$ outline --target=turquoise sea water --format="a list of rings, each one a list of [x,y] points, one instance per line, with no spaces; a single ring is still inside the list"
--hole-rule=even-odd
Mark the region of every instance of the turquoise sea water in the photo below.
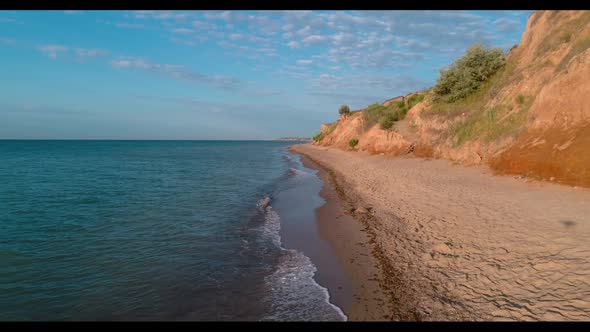
[[[266,141],[6,141],[0,142],[0,320],[341,320],[345,318],[338,308],[329,303],[327,292],[312,279],[316,267],[302,253],[282,248],[279,235],[281,211],[272,209],[274,197],[285,188],[290,188],[310,177],[297,177],[297,172],[307,172],[297,157],[285,149],[294,142]],[[290,206],[282,202],[283,209],[312,209],[316,206]],[[267,196],[270,200],[269,208],[262,204]]]

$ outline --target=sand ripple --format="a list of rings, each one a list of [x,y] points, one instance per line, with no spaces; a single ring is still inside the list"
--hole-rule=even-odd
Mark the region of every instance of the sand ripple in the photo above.
[[[388,262],[388,280],[393,299],[399,302],[401,309],[393,317],[399,319],[440,320],[590,320],[590,194],[590,190],[492,175],[485,168],[469,168],[452,165],[446,161],[376,156],[299,144],[294,150],[301,152],[334,171],[348,198],[360,204],[374,206],[374,214],[364,217],[375,237],[375,246]]]

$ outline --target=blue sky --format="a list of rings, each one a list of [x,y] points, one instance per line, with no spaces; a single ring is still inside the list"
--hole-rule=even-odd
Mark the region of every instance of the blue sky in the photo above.
[[[0,82],[0,138],[65,139],[266,139],[284,136],[313,136],[321,123],[336,120],[339,105],[347,104],[353,109],[432,86],[441,68],[448,65],[475,42],[507,49],[520,42],[530,11],[1,11],[0,16],[0,69],[3,78]]]

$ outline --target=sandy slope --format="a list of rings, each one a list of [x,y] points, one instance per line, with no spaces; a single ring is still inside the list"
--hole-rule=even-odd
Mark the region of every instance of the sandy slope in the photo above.
[[[383,256],[386,274],[383,281],[388,286],[397,309],[392,315],[395,320],[590,320],[590,190],[492,175],[484,167],[470,168],[453,165],[446,161],[402,158],[367,154],[305,144],[295,146],[294,150],[333,170],[348,199],[358,205],[374,207],[372,214],[356,216],[369,224],[375,238],[376,253]]]

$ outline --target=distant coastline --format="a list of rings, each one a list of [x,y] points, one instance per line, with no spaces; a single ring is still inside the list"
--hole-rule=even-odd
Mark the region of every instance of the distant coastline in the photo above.
[[[274,139],[272,140],[276,141],[312,141],[312,139],[311,138],[295,137],[283,137]]]

